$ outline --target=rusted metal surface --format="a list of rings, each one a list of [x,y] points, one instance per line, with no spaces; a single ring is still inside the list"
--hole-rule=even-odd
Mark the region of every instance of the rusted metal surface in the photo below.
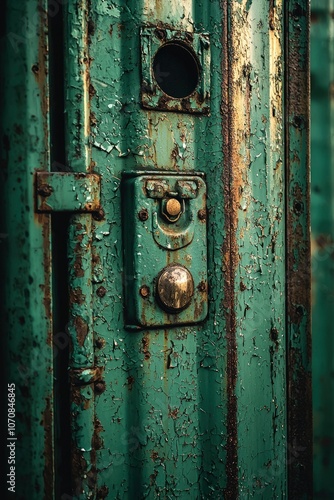
[[[287,469],[286,348],[290,317],[286,315],[285,179],[284,86],[284,2],[187,2],[165,6],[156,1],[126,2],[83,4],[75,1],[66,9],[69,25],[67,55],[67,96],[69,165],[79,172],[84,157],[87,170],[102,175],[101,217],[81,215],[72,219],[70,245],[71,336],[72,340],[71,370],[104,370],[99,379],[72,386],[74,454],[73,483],[84,475],[76,494],[116,498],[155,497],[228,498],[248,497],[281,498],[287,495]],[[166,100],[152,108],[143,108],[141,69],[154,54],[142,54],[140,34],[148,28],[159,44],[166,32],[188,34],[189,40],[199,33],[210,33],[210,114],[185,112],[180,97],[176,108],[169,109]],[[162,328],[151,308],[157,308],[156,297],[156,263],[164,252],[169,254],[164,266],[178,262],[183,249],[190,248],[186,258],[209,276],[194,281],[194,294],[208,298],[208,316],[197,324],[178,324],[178,313]],[[198,193],[191,182],[197,171],[205,175],[206,188],[190,221],[202,234],[193,241],[187,234],[180,237],[173,229],[181,220],[187,200],[197,200]],[[149,325],[137,314],[143,330],[127,331],[123,309],[133,312],[138,302],[151,311]],[[164,179],[190,177],[171,197],[177,198],[182,212],[170,213],[165,200],[170,190]],[[133,191],[121,188],[134,173],[150,182]],[[166,237],[160,233],[150,205],[161,204],[161,222],[170,228]],[[145,271],[152,279],[137,284],[136,262],[143,262],[142,251],[146,254]],[[298,198],[292,202],[296,214],[301,211],[300,191],[293,191]],[[168,244],[178,245],[187,244],[168,252]],[[128,285],[135,300],[129,305]],[[199,319],[201,312],[195,308],[193,316]],[[207,258],[202,249],[207,239]],[[303,136],[299,145],[305,146],[307,139]]]
[[[237,259],[236,246],[236,228],[234,222],[231,193],[232,173],[233,165],[239,165],[235,161],[233,149],[233,118],[231,113],[233,102],[233,82],[230,68],[232,47],[228,29],[230,12],[229,4],[226,2],[222,4],[223,21],[221,42],[222,46],[221,72],[222,76],[222,103],[221,107],[224,167],[222,174],[224,194],[224,222],[225,236],[222,248],[223,268],[225,275],[223,304],[226,326],[226,347],[227,403],[226,426],[227,437],[226,444],[226,485],[224,489],[224,496],[229,499],[238,497],[238,444],[237,421],[237,398],[236,394],[237,368],[236,323],[234,292],[234,278],[236,270]]]
[[[34,215],[34,189],[33,180],[36,170],[48,170],[50,143],[49,139],[48,32],[47,1],[23,1],[16,5],[6,2],[3,6],[1,26],[1,121],[1,162],[0,187],[3,204],[0,227],[0,272],[2,283],[1,312],[1,364],[4,368],[2,375],[2,386],[7,399],[7,384],[15,384],[15,428],[14,435],[7,434],[7,404],[3,398],[3,497],[22,499],[53,498],[54,465],[53,418],[53,375],[51,278],[50,217],[45,214]],[[8,463],[7,442],[15,444],[14,462]],[[14,469],[14,491],[9,489],[8,476],[10,464]]]
[[[310,227],[309,198],[310,182],[308,165],[309,167],[309,2],[286,2],[286,54],[287,64],[286,87],[286,166],[287,200],[287,317],[288,334],[287,345],[288,370],[287,374],[288,388],[288,438],[287,457],[289,468],[289,495],[293,497],[312,498],[312,410],[310,405],[311,397],[311,339],[310,316]]]

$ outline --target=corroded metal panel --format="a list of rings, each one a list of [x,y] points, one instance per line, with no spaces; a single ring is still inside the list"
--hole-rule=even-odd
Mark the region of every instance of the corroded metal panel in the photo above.
[[[333,132],[334,128],[333,98],[334,66],[334,0],[314,0],[311,5],[311,111],[312,121],[311,136],[312,158],[312,194],[311,198],[312,232],[312,332],[312,361],[314,429],[314,498],[332,498],[334,494],[333,474],[334,466],[334,407],[333,403],[334,387],[333,355],[334,351],[334,329],[333,325],[334,293],[334,154]]]
[[[288,465],[297,470],[296,464],[288,455],[290,442],[301,433],[295,426],[296,418],[304,430],[309,413],[302,420],[300,409],[310,404],[298,394],[296,365],[288,369],[287,352],[290,357],[298,350],[293,344],[293,312],[285,296],[294,303],[292,292],[304,287],[307,299],[307,280],[287,287],[286,266],[291,280],[297,268],[287,264],[289,251],[298,250],[293,235],[301,224],[305,253],[294,253],[294,266],[305,266],[308,242],[307,217],[293,227],[286,213],[294,202],[294,175],[307,176],[307,153],[297,174],[294,170],[297,143],[302,153],[307,151],[307,118],[303,118],[304,132],[296,135],[289,116],[303,116],[304,108],[295,110],[296,103],[308,103],[307,74],[296,72],[303,85],[300,98],[294,82],[294,71],[306,63],[307,51],[298,50],[298,35],[307,48],[307,2],[293,5],[281,2],[186,2],[164,6],[159,2],[120,1],[109,4],[99,0],[93,4],[74,1],[65,6],[67,45],[65,74],[68,165],[74,171],[81,171],[83,158],[87,170],[102,176],[101,206],[99,216],[79,216],[72,219],[70,240],[71,354],[70,363],[72,378],[73,481],[77,497],[119,498],[154,497],[228,498],[247,497],[282,498],[288,494]],[[123,257],[128,221],[134,220],[135,201],[122,202],[121,181],[125,174],[135,171],[143,175],[148,171],[188,175],[197,172],[204,174],[207,188],[208,316],[202,323],[127,331],[124,313],[128,277]],[[210,41],[210,114],[195,113],[182,107],[154,106],[148,109],[143,101],[142,70],[154,78],[154,45],[142,44],[141,33],[165,33],[176,37],[176,51],[193,50],[185,35],[207,33]],[[297,455],[298,468],[309,472],[309,450]],[[307,337],[308,309],[298,326],[300,343]],[[301,485],[302,472],[290,477],[290,491]],[[307,183],[301,189],[307,211]],[[301,32],[294,27],[300,17]],[[301,344],[299,354],[308,355]],[[292,57],[298,52],[297,67]],[[283,115],[287,103],[288,121]],[[287,421],[291,435],[287,439]]]
[[[2,6],[1,61],[1,180],[0,185],[2,202],[0,236],[1,296],[1,365],[3,370],[1,379],[2,389],[6,396],[2,401],[2,432],[4,436],[2,454],[2,478],[3,497],[23,499],[53,498],[53,359],[51,313],[51,281],[50,214],[34,214],[34,179],[36,171],[49,169],[49,143],[48,34],[47,2],[34,0],[15,3],[7,2]],[[8,441],[7,424],[7,384],[15,384],[15,441]],[[14,490],[9,490],[9,466],[14,467]],[[14,462],[9,463],[8,443],[15,443]]]

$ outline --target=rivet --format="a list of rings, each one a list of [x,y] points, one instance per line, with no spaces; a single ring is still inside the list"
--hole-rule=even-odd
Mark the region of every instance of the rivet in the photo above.
[[[169,216],[178,216],[181,211],[181,204],[177,199],[173,198],[172,198],[168,200],[166,204],[166,210]]]
[[[143,298],[147,298],[150,294],[150,290],[148,286],[144,285],[140,288],[139,292],[140,294]]]
[[[96,294],[100,297],[102,298],[103,297],[106,295],[106,291],[105,287],[101,286],[96,290]]]
[[[203,221],[204,220],[206,219],[206,210],[204,209],[200,209],[198,212],[198,218]]]
[[[106,384],[102,381],[97,381],[99,382],[95,382],[94,387],[95,392],[100,394],[104,392],[106,388],[105,385]]]

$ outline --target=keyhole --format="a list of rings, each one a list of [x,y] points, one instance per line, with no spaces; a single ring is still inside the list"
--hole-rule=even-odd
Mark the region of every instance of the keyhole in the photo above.
[[[191,49],[180,43],[165,43],[157,52],[153,61],[153,70],[154,76],[161,90],[169,96],[175,98],[184,98],[192,94],[198,85],[199,77],[199,66],[195,55]]]

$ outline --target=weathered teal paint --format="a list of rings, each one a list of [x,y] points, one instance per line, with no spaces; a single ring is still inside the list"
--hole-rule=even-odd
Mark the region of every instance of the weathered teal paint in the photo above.
[[[334,274],[334,207],[333,202],[334,182],[333,99],[334,64],[333,39],[334,19],[333,21],[334,4],[332,0],[314,0],[312,4],[311,45],[311,102],[312,130],[311,138],[312,154],[312,195],[311,199],[312,229],[312,262],[313,278],[312,311],[313,333],[313,401],[314,423],[314,498],[332,498],[334,494],[333,476],[334,460],[334,437],[333,422],[334,418],[333,399],[334,390],[333,365],[334,346],[333,341],[333,320],[334,296],[333,292]]]
[[[3,370],[1,381],[3,398],[2,402],[3,448],[2,488],[4,497],[40,499],[53,497],[53,385],[52,362],[51,285],[50,215],[34,213],[34,179],[36,170],[49,170],[49,131],[47,10],[46,2],[33,0],[16,3],[7,2],[2,6],[1,61],[1,181],[0,185],[2,201],[0,239],[2,296],[1,303],[1,363]],[[9,455],[7,427],[7,384],[15,383],[15,438],[15,470],[16,482],[15,493],[8,492]]]
[[[240,498],[249,498],[257,495],[263,498],[281,498],[287,495],[286,454],[286,376],[285,259],[285,207],[284,200],[285,186],[283,73],[284,39],[283,23],[284,9],[283,2],[231,2],[231,34],[229,64],[230,77],[227,91],[229,106],[226,112],[229,117],[230,157],[227,163],[229,170],[229,187],[231,191],[228,249],[231,259],[225,263],[231,268],[230,298],[231,302],[230,335],[230,355],[235,359],[236,367],[231,366],[229,383],[234,385],[235,402],[230,388],[230,404],[235,406],[236,416],[234,431],[238,437],[237,462]],[[230,498],[234,497],[233,491],[229,490]]]
[[[224,494],[226,498],[260,495],[264,498],[281,498],[287,494],[286,344],[288,344],[285,301],[286,286],[285,205],[285,133],[291,133],[284,125],[284,15],[289,13],[280,2],[259,4],[244,2],[170,5],[167,12],[155,1],[114,3],[110,6],[100,1],[91,6],[83,23],[88,26],[85,58],[87,63],[79,76],[71,66],[81,55],[83,35],[76,20],[71,27],[71,46],[65,88],[74,89],[81,104],[77,107],[74,97],[66,101],[67,109],[81,120],[76,127],[81,146],[92,147],[89,164],[102,178],[101,200],[105,218],[92,221],[92,272],[95,366],[105,369],[95,399],[95,454],[92,460],[92,492],[110,498],[155,497],[159,495],[170,497],[216,498]],[[124,330],[124,293],[122,224],[126,226],[121,210],[121,180],[123,173],[152,170],[188,173],[195,171],[205,173],[208,192],[208,269],[210,302],[208,319],[200,325],[132,332]],[[210,33],[211,71],[210,116],[141,109],[141,64],[147,60],[147,49],[141,57],[140,33],[144,25],[163,29]],[[66,6],[69,21],[80,4]],[[88,88],[91,105],[82,108]],[[303,17],[307,18],[307,5],[299,2]],[[300,138],[302,148],[307,147],[307,134]],[[303,24],[302,35],[307,40],[307,24]],[[300,52],[300,61],[306,61],[307,53]],[[308,169],[305,161],[302,168],[304,177]]]

